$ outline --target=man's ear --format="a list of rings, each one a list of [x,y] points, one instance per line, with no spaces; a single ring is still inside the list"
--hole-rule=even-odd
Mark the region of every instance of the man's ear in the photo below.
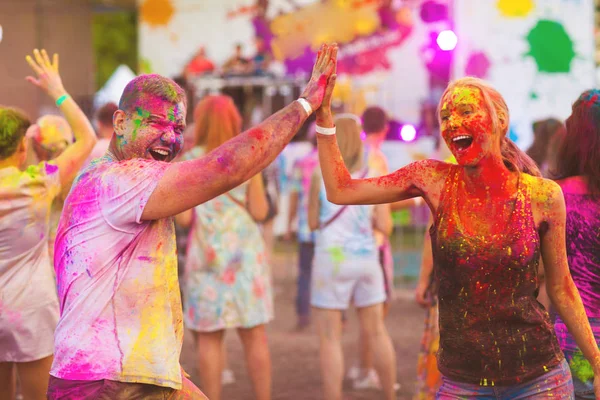
[[[113,126],[115,134],[122,137],[125,133],[126,130],[127,116],[124,111],[123,111],[119,109],[114,113],[113,118]]]

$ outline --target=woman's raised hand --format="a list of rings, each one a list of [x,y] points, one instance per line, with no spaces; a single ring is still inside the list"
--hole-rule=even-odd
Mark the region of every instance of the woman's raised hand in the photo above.
[[[337,60],[337,44],[327,45],[328,44],[323,44],[317,55],[317,56],[310,79],[306,87],[301,96],[307,100],[311,106],[313,110],[317,110],[321,105],[325,96],[326,90],[328,88],[329,78],[335,73]]]
[[[55,100],[66,93],[59,72],[59,59],[58,54],[55,53],[51,62],[45,49],[40,50],[36,49],[33,52],[33,57],[29,55],[26,58],[27,61],[37,76],[38,77],[28,76],[25,78],[29,82],[45,91],[47,94]]]

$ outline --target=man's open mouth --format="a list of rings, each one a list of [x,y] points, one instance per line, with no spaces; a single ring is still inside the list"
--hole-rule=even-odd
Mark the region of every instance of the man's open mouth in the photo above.
[[[169,150],[163,149],[150,149],[149,151],[151,156],[156,160],[159,161],[167,161],[169,158],[171,153]]]
[[[454,137],[452,140],[453,145],[459,150],[464,150],[471,146],[473,139],[471,136],[463,135],[459,135],[461,136]]]

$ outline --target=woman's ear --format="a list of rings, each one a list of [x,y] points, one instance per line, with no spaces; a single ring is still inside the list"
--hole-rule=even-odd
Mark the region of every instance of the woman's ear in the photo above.
[[[506,115],[503,113],[499,113],[498,116],[499,125],[501,132],[506,132],[508,128],[508,123]]]

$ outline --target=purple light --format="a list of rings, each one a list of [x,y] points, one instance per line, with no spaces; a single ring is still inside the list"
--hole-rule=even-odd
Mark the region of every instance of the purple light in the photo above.
[[[456,35],[453,31],[449,30],[445,30],[440,32],[438,36],[436,41],[440,49],[444,51],[449,51],[453,50],[456,46],[458,40]]]
[[[413,125],[407,124],[402,126],[400,133],[402,140],[409,142],[413,141],[416,137],[416,129]]]

